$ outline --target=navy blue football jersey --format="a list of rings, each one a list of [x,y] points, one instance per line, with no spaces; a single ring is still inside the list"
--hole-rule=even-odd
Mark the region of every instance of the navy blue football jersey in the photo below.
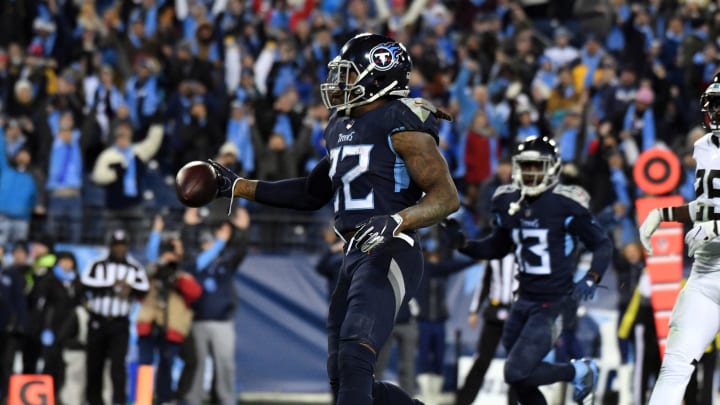
[[[495,217],[496,225],[506,231],[515,246],[515,253],[518,263],[519,293],[541,298],[565,295],[572,291],[574,274],[577,269],[577,258],[575,252],[578,240],[582,242],[590,250],[607,242],[607,235],[594,219],[588,209],[589,203],[589,194],[579,186],[557,185],[535,197],[527,197],[522,201],[520,210],[513,215],[508,214],[509,205],[519,199],[520,191],[517,187],[509,185],[500,187],[493,196],[492,207]]]
[[[393,149],[391,139],[392,135],[400,132],[413,131],[427,133],[433,136],[437,142],[439,122],[433,113],[434,107],[425,100],[417,98],[403,98],[392,101],[356,117],[333,114],[324,134],[331,166],[329,172],[334,192],[335,228],[341,232],[353,229],[359,224],[372,216],[392,214],[416,203],[422,197],[422,190],[411,180],[404,161]]]

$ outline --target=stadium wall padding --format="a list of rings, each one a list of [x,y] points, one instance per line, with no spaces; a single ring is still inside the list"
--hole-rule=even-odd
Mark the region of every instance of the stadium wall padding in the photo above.
[[[327,346],[325,323],[328,304],[326,280],[313,270],[318,257],[299,254],[286,256],[270,255],[249,255],[244,261],[236,278],[239,304],[236,316],[237,343],[236,350],[238,387],[240,391],[281,392],[324,392],[328,390],[326,374],[326,358]],[[464,273],[451,277],[448,288],[448,304],[453,315],[447,324],[447,342],[445,362],[450,380],[454,379],[452,367],[454,363],[454,330],[461,328],[464,348],[474,350],[479,330],[468,330],[466,324],[470,299],[483,267],[475,266]],[[395,379],[394,365],[392,361],[385,379]]]
[[[285,256],[271,255],[249,255],[242,264],[236,278],[236,283],[239,299],[236,315],[236,339],[237,379],[239,391],[284,392],[324,392],[329,390],[325,371],[327,346],[325,334],[325,322],[328,304],[326,280],[313,271],[317,257],[298,254]]]

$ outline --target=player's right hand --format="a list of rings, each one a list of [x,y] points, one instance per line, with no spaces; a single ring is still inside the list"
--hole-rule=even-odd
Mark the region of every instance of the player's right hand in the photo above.
[[[648,255],[652,255],[652,247],[650,241],[651,237],[662,221],[660,209],[652,209],[648,214],[645,220],[639,228],[639,232],[640,240],[643,246],[648,253]]]
[[[369,253],[375,248],[391,238],[399,238],[407,241],[411,245],[412,239],[406,235],[403,234],[398,230],[403,221],[402,217],[398,214],[390,215],[374,216],[362,224],[358,225],[357,230],[349,243],[349,248],[356,246],[364,253]]]
[[[449,246],[453,249],[459,249],[465,247],[467,243],[467,238],[464,232],[463,232],[461,224],[457,220],[453,218],[445,218],[440,224],[440,228],[443,233],[444,238],[447,240]]]
[[[695,225],[685,236],[685,241],[688,246],[688,257],[694,257],[696,251],[700,248],[708,243],[718,236],[719,232],[718,227],[718,221],[697,222]]]
[[[233,198],[234,184],[242,178],[221,164],[211,159],[208,159],[208,163],[212,166],[216,173],[218,189],[216,197]]]

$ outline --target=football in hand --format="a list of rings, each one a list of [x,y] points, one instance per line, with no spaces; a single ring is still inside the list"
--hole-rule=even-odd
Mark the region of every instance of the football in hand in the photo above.
[[[175,187],[178,198],[183,205],[190,207],[200,207],[209,203],[216,197],[218,189],[216,172],[210,164],[203,161],[191,161],[184,166],[177,172]]]

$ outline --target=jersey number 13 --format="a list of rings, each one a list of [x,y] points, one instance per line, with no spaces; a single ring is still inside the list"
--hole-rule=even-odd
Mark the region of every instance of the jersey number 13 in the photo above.
[[[525,273],[539,275],[546,275],[551,273],[550,258],[547,239],[548,233],[548,229],[513,229],[512,236],[516,246],[516,255],[520,260],[519,270]]]

